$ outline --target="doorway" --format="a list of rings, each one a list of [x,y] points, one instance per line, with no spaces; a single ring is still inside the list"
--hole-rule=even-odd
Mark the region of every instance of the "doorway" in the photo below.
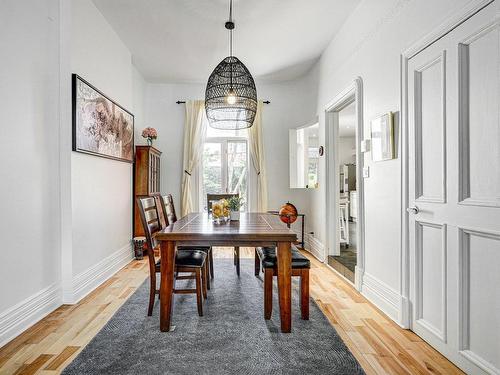
[[[353,101],[338,112],[338,136],[336,140],[337,158],[338,156],[339,201],[336,209],[339,213],[338,222],[339,234],[337,247],[340,253],[336,252],[331,252],[328,256],[328,264],[341,274],[353,284],[355,281],[355,268],[357,264],[357,202],[356,149],[355,102]]]
[[[332,268],[356,286],[360,291],[363,272],[364,256],[364,220],[363,197],[364,186],[362,178],[363,162],[363,155],[360,148],[363,137],[362,95],[362,83],[361,78],[357,78],[352,85],[342,92],[325,110],[326,137],[327,149],[327,179],[326,199],[327,203],[327,251],[325,255],[325,262]]]

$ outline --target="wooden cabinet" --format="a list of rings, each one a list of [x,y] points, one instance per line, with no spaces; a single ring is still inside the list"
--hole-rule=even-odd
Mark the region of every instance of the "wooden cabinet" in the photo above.
[[[161,151],[151,146],[136,146],[134,169],[134,200],[133,204],[134,210],[134,226],[133,224],[134,237],[140,236],[144,236],[144,232],[141,221],[139,211],[136,201],[136,196],[141,196],[148,195],[152,196],[160,194],[160,181]]]

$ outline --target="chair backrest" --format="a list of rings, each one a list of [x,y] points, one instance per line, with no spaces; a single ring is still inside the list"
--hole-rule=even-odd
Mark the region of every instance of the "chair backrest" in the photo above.
[[[239,193],[233,193],[229,194],[207,194],[207,212],[210,213],[211,213],[212,209],[212,203],[213,201],[217,201],[223,199],[228,199],[232,197],[239,197]]]
[[[168,226],[168,222],[166,218],[167,217],[165,214],[163,205],[161,195],[160,193],[153,193],[149,195],[155,199],[156,206],[161,228],[166,228],[164,227]]]
[[[177,220],[175,208],[174,206],[173,199],[171,194],[167,194],[160,197],[162,204],[162,208],[163,214],[165,218],[166,224],[167,225],[175,223]]]
[[[161,225],[157,210],[156,201],[154,197],[148,196],[138,196],[136,200],[138,206],[142,224],[145,233],[148,251],[148,256],[151,258],[152,255],[154,262],[154,249],[156,246],[156,241],[153,236],[157,232],[161,230]]]

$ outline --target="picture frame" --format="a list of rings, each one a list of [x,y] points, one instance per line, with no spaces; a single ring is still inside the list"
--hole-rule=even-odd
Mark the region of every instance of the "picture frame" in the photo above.
[[[134,159],[134,115],[77,74],[72,74],[72,151],[132,163]]]
[[[371,121],[371,142],[370,142],[372,157],[372,161],[383,161],[390,160],[395,158],[394,128],[393,114],[391,111],[376,118]]]

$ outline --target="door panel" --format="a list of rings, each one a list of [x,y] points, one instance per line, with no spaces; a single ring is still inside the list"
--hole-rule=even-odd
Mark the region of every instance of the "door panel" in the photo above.
[[[439,202],[444,202],[446,198],[445,157],[446,150],[445,139],[445,98],[446,82],[445,77],[446,57],[444,51],[414,71],[415,81],[415,147],[416,175],[415,198],[420,201]]]
[[[446,342],[446,250],[446,226],[438,224],[426,222],[416,222],[417,233],[416,236],[416,275],[419,293],[416,297],[415,305],[415,322],[425,330],[429,331],[442,341]]]
[[[462,83],[460,92],[461,104],[466,112],[465,112],[461,122],[462,143],[462,153],[464,157],[464,168],[461,169],[463,189],[460,199],[466,204],[477,204],[495,206],[500,206],[500,194],[499,190],[500,180],[500,112],[498,103],[500,103],[500,70],[498,64],[500,52],[500,25],[496,22],[467,37],[465,41],[459,45],[460,61],[459,79]]]
[[[460,333],[460,353],[478,366],[491,373],[497,373],[500,368],[500,301],[497,287],[500,283],[500,273],[497,268],[500,263],[500,233],[487,232],[470,229],[460,228],[460,247],[461,251],[460,258],[460,311],[462,311]]]
[[[408,201],[411,208],[408,221],[409,226],[411,325],[415,332],[465,371],[472,374],[500,374],[500,271],[500,16],[499,1],[495,1],[453,30],[409,60],[407,93],[408,97]]]

